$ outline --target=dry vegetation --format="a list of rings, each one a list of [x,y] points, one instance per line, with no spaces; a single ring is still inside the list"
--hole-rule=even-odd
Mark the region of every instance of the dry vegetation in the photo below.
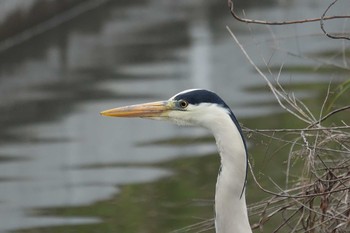
[[[274,227],[274,232],[300,232],[335,233],[350,232],[350,127],[346,118],[337,123],[331,119],[336,115],[349,116],[350,104],[336,109],[331,109],[326,107],[329,100],[330,92],[329,87],[324,103],[320,108],[320,116],[315,116],[303,102],[299,100],[291,93],[287,93],[279,82],[279,77],[268,78],[254,63],[238,40],[229,28],[228,29],[232,37],[250,63],[265,81],[281,107],[307,125],[304,129],[270,129],[256,130],[246,129],[247,132],[256,133],[268,138],[286,143],[290,148],[288,156],[285,187],[280,187],[276,184],[273,190],[264,188],[254,175],[254,169],[250,168],[255,182],[260,189],[267,193],[269,197],[261,202],[250,205],[249,209],[250,215],[259,218],[258,222],[252,224],[253,229],[259,228],[263,232],[264,225],[274,218],[280,219],[280,224]],[[323,21],[338,18],[346,18],[350,16],[334,16],[325,18],[327,11],[339,0],[333,0],[320,18],[283,22],[275,22],[259,21],[241,18],[235,13],[232,1],[228,1],[231,13],[237,20],[247,23],[253,23],[273,25],[279,25],[295,23],[305,23],[313,21],[320,21],[320,26],[325,35],[333,39],[340,39],[349,40],[348,33],[343,33],[336,35],[331,35],[325,31]],[[303,169],[293,175],[294,182],[291,182],[289,169],[296,160],[302,161]],[[350,87],[350,81],[345,81],[342,85],[342,90],[335,96],[348,95]],[[283,140],[285,134],[292,135],[293,140],[287,141]],[[342,68],[350,71],[350,67],[342,66]],[[328,121],[327,127],[323,124]],[[343,59],[348,60],[344,55]],[[272,72],[268,75],[273,76]],[[343,64],[347,64],[346,60]]]
[[[287,92],[279,82],[279,73],[275,78],[271,71],[267,77],[254,63],[242,45],[228,26],[228,31],[251,65],[266,82],[270,90],[274,95],[281,108],[304,123],[307,127],[295,129],[255,129],[243,128],[247,134],[257,134],[270,140],[279,142],[289,147],[289,154],[283,155],[287,160],[287,170],[285,174],[285,186],[281,187],[275,183],[273,188],[264,187],[254,173],[254,167],[250,165],[250,170],[252,177],[259,189],[266,193],[268,197],[260,202],[251,204],[248,208],[250,217],[258,220],[251,223],[253,229],[259,229],[262,233],[266,224],[273,220],[273,232],[341,233],[350,232],[350,127],[349,122],[350,104],[335,109],[330,107],[331,86],[329,87],[323,105],[319,107],[319,112],[317,116],[301,101],[296,98],[293,93]],[[350,18],[350,16],[326,16],[327,11],[339,0],[333,0],[320,18],[289,21],[273,22],[243,18],[239,17],[236,12],[232,1],[228,0],[228,4],[231,14],[235,19],[244,23],[253,24],[278,25],[313,22],[320,21],[320,28],[330,39],[338,39],[349,40],[349,33],[344,32],[331,35],[325,31],[323,21],[342,18]],[[212,218],[175,232],[212,232],[214,227]],[[337,97],[349,95],[350,81],[345,81],[333,96]],[[350,71],[350,67],[346,66],[348,58],[344,55],[342,64],[332,64],[333,66]],[[302,168],[292,173],[290,169],[295,162],[302,163]],[[345,116],[343,120],[333,121],[334,116]],[[282,66],[279,72],[283,72]]]

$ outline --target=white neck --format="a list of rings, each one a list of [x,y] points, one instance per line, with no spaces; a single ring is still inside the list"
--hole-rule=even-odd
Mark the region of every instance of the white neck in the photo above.
[[[180,111],[175,111],[171,112],[170,119],[174,120],[177,124],[184,124],[197,125],[205,127],[212,131],[216,140],[217,146],[220,154],[222,167],[217,182],[215,200],[215,208],[216,214],[215,221],[216,233],[252,233],[249,222],[248,217],[244,192],[242,193],[246,177],[246,152],[243,140],[241,135],[235,124],[232,120],[227,109],[219,105],[208,103],[202,103],[195,106],[188,105],[188,113]]]
[[[240,133],[228,114],[226,117],[221,117],[211,128],[215,138],[221,159],[221,171],[218,177],[216,186],[215,205],[216,216],[215,221],[216,233],[251,233],[252,231],[249,223],[246,204],[245,195],[242,191],[245,183],[246,175],[246,153],[244,144]]]

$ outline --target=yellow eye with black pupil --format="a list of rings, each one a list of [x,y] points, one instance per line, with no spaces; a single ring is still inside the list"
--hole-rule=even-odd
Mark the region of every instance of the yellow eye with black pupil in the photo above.
[[[179,106],[182,108],[186,108],[188,106],[188,102],[184,100],[180,100],[179,102]]]

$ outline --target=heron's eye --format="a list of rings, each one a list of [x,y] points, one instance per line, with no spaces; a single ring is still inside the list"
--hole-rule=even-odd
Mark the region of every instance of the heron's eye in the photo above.
[[[188,102],[184,100],[180,100],[179,102],[179,106],[184,109],[185,108],[188,106]]]

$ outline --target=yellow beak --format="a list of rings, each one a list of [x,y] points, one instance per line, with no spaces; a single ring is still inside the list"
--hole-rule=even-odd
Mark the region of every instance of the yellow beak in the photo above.
[[[127,106],[116,108],[111,109],[103,111],[100,114],[104,116],[117,117],[148,117],[152,118],[153,117],[165,117],[167,116],[169,111],[174,109],[174,103],[171,101],[157,101],[159,102],[154,102],[142,104]]]

